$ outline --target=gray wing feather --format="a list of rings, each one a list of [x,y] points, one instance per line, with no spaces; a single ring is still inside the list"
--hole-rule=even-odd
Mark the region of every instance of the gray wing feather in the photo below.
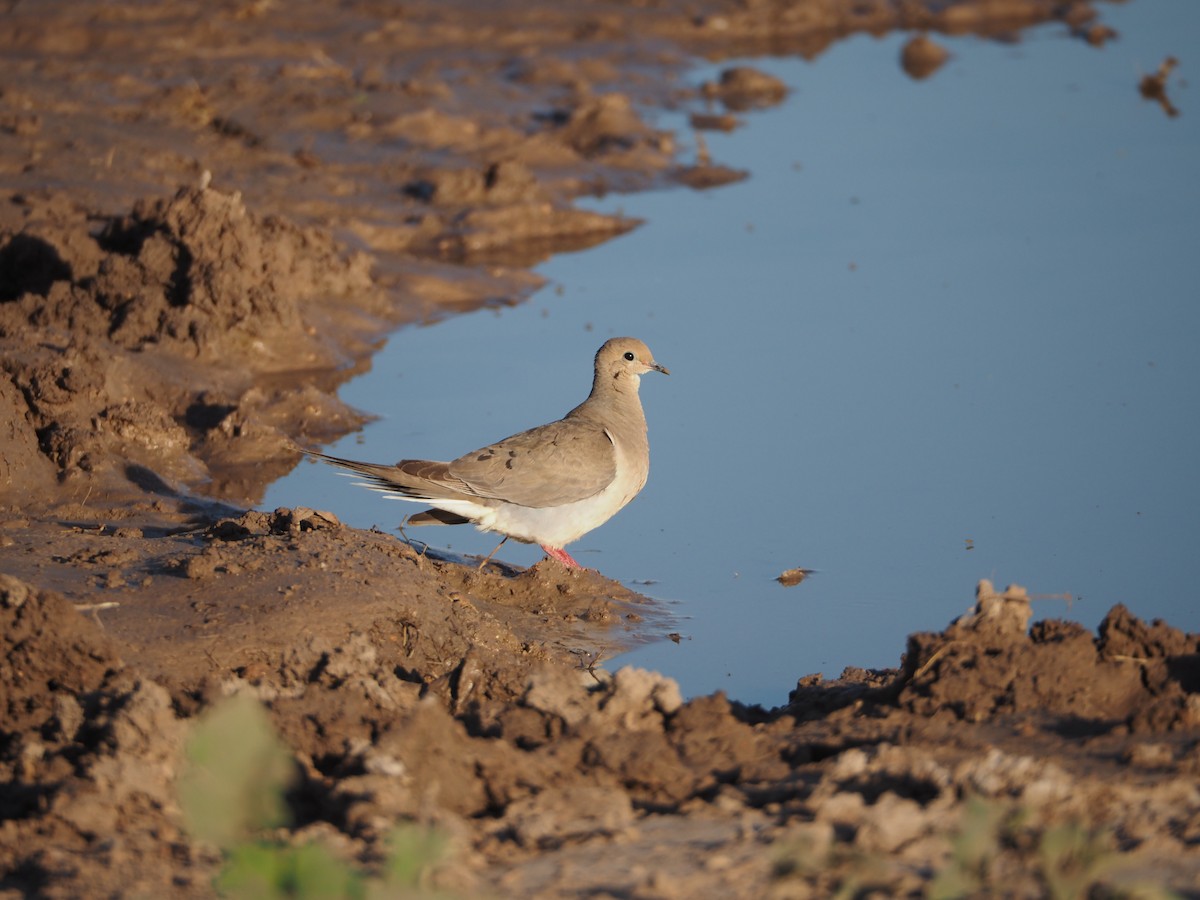
[[[616,478],[616,453],[612,442],[605,430],[595,423],[576,420],[560,420],[513,436],[463,456],[448,464],[449,477],[461,482],[471,494],[535,508],[559,506],[588,498],[604,490]]]

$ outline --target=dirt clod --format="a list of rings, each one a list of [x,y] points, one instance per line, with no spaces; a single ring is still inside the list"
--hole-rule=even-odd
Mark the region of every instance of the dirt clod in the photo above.
[[[909,40],[901,50],[901,66],[912,79],[922,80],[934,74],[949,59],[949,51],[925,35],[918,35]]]

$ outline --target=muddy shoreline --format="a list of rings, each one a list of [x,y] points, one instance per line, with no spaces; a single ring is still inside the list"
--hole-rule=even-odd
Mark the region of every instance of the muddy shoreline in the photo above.
[[[814,55],[852,32],[920,31],[896,67],[925,78],[940,64],[938,32],[1011,39],[1033,24],[1057,22],[1079,41],[1104,42],[1103,4],[1009,0],[952,4],[887,2],[502,5],[465,3],[122,3],[11,3],[0,15],[0,396],[0,614],[6,662],[0,677],[0,896],[213,896],[224,857],[188,820],[178,798],[188,736],[202,716],[235,694],[261,700],[298,773],[278,843],[319,846],[369,872],[379,869],[390,829],[404,821],[432,827],[447,845],[420,883],[461,896],[780,897],[935,895],[1085,896],[1200,895],[1200,638],[1114,608],[1096,634],[1059,619],[1036,622],[1024,591],[979,584],[974,612],[943,630],[897,641],[898,669],[798,677],[788,705],[768,711],[716,695],[684,701],[669,678],[636,670],[604,671],[604,661],[634,641],[663,638],[671,626],[662,608],[598,575],[542,563],[526,571],[431,557],[388,534],[349,529],[319,510],[254,510],[266,486],[298,462],[293,445],[317,446],[360,427],[365,416],[336,397],[391,329],[491,304],[520,303],[537,285],[533,262],[628,231],[636,222],[575,209],[573,198],[674,184],[710,190],[743,176],[713,160],[682,158],[676,137],[650,124],[647,109],[686,110],[695,129],[753,127],[754,108],[782,101],[782,84],[741,66],[697,89],[683,78],[690,61],[770,53]]]

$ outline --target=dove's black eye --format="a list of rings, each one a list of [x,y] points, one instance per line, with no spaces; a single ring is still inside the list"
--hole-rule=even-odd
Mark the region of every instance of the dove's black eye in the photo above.
[[[635,360],[635,355],[632,351],[628,351],[624,354],[624,358],[628,361],[632,361],[631,362]]]

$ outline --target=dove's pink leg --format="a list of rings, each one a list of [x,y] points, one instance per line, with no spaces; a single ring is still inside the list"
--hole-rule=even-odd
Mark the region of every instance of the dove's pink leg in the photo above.
[[[576,561],[562,548],[555,548],[544,545],[539,545],[548,556],[556,560],[568,568],[575,569],[582,569],[583,567]]]

